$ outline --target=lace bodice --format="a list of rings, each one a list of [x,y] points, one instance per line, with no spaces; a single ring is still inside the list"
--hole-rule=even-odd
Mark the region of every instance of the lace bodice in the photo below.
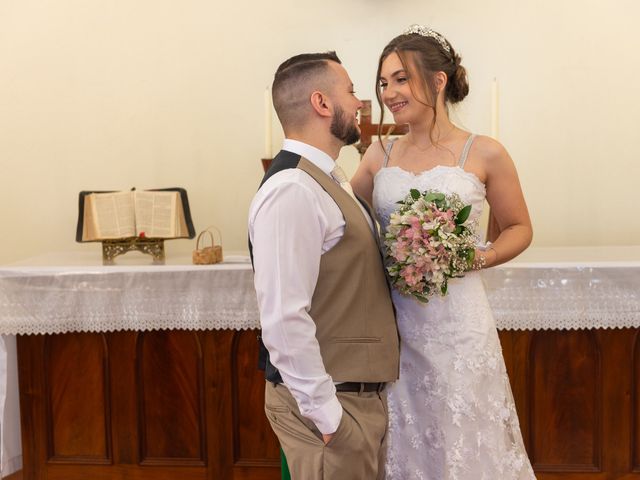
[[[445,194],[457,193],[465,204],[472,204],[472,211],[469,218],[470,222],[478,222],[483,210],[485,197],[485,187],[475,174],[465,171],[461,166],[438,166],[417,174],[396,166],[380,168],[374,179],[373,207],[384,232],[388,224],[390,215],[396,210],[397,206],[396,202],[405,198],[411,188],[423,191],[428,189],[437,190]]]

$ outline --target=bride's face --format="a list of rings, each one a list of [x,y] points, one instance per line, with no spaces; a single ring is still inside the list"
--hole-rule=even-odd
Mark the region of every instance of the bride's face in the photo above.
[[[422,120],[430,109],[425,104],[430,103],[424,97],[424,89],[417,86],[422,82],[420,76],[412,65],[407,65],[409,71],[407,71],[396,53],[392,53],[382,62],[379,81],[382,101],[392,113],[396,123],[410,123]],[[417,99],[413,92],[420,96]]]

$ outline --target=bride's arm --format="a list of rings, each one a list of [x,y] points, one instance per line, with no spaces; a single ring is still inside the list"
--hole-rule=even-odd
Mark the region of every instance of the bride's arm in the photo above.
[[[505,148],[498,142],[488,137],[481,137],[478,147],[486,175],[486,197],[492,212],[499,226],[500,234],[487,250],[479,253],[478,263],[484,268],[497,265],[508,261],[515,257],[523,251],[530,245],[532,238],[532,229],[531,222],[514,163]]]
[[[373,142],[367,149],[362,159],[356,172],[350,181],[352,188],[356,194],[367,201],[371,206],[372,202],[373,180],[375,175],[380,168],[384,156],[384,152],[379,142]]]

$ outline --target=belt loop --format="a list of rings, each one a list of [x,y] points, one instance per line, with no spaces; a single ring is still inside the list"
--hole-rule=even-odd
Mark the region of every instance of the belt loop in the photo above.
[[[360,385],[358,394],[360,397],[364,391],[365,385],[366,384],[361,382]]]
[[[378,385],[377,389],[377,393],[380,394],[385,387],[385,383],[384,382],[380,382]]]

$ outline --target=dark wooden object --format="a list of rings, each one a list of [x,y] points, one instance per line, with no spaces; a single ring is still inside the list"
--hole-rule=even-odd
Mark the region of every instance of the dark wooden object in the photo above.
[[[22,474],[22,470],[20,470],[10,475],[3,477],[4,480],[23,480]]]
[[[355,145],[361,156],[365,153],[366,149],[371,145],[373,138],[377,137],[380,129],[380,134],[383,138],[387,135],[403,135],[409,132],[408,125],[384,124],[380,126],[377,124],[372,123],[371,108],[371,100],[362,100],[363,107],[360,111],[360,120],[359,124],[361,132],[360,142]]]
[[[18,346],[23,443],[24,479],[73,480],[131,479],[136,480],[276,480],[280,478],[278,444],[263,413],[263,376],[256,368],[256,331],[159,331],[18,336]],[[501,331],[500,337],[527,448],[539,480],[640,480],[640,329],[557,331]]]
[[[257,348],[256,333],[247,331],[155,331],[151,332],[86,333],[51,335],[19,336],[18,341],[23,443],[23,479],[73,480],[100,479],[171,480],[237,479],[275,480],[280,478],[279,446],[263,412],[264,384],[262,373],[257,370]]]
[[[636,480],[640,478],[640,329],[629,329],[561,331],[501,331],[500,337],[528,453],[538,480]]]

